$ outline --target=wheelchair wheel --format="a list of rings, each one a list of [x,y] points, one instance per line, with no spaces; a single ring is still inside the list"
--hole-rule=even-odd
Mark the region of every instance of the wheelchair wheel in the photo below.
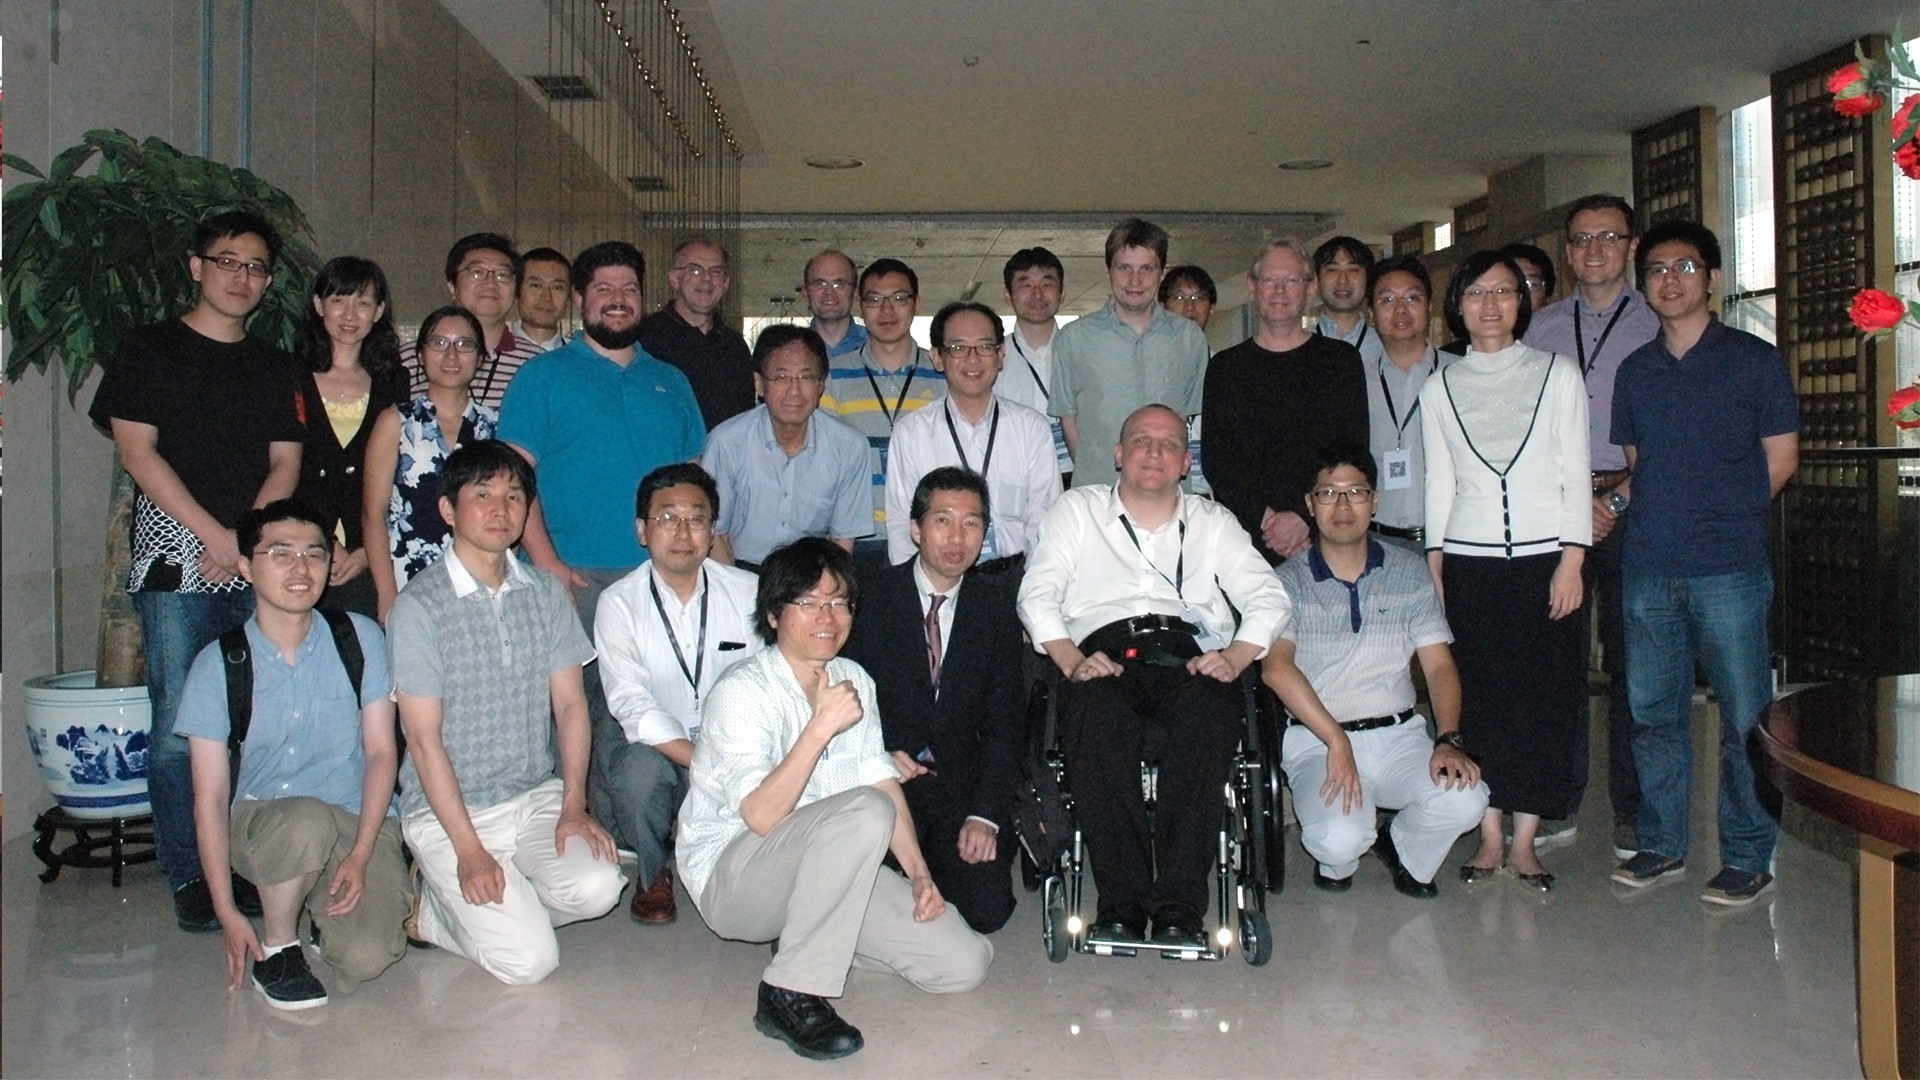
[[[1249,965],[1257,967],[1264,966],[1271,960],[1274,946],[1268,918],[1264,911],[1250,908],[1240,912],[1240,941],[1243,957]]]
[[[1071,939],[1068,928],[1068,918],[1065,908],[1063,883],[1049,882],[1048,900],[1043,913],[1042,934],[1048,960],[1055,964],[1064,962],[1071,948]]]

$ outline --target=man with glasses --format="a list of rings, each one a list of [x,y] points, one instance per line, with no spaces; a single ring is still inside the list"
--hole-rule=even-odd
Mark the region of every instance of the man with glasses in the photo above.
[[[1170,241],[1167,231],[1148,221],[1130,217],[1111,229],[1105,244],[1105,263],[1113,292],[1106,306],[1063,327],[1055,337],[1054,376],[1049,412],[1060,419],[1064,436],[1074,457],[1074,478],[1077,483],[1112,484],[1118,476],[1107,449],[1118,444],[1121,425],[1134,410],[1154,402],[1171,407],[1185,419],[1200,413],[1202,383],[1209,359],[1205,334],[1192,322],[1167,310],[1158,299]]]
[[[1615,381],[1610,433],[1633,471],[1635,507],[1621,557],[1629,689],[1635,723],[1633,748],[1641,794],[1636,850],[1612,873],[1613,881],[1636,889],[1684,874],[1690,831],[1695,663],[1706,670],[1717,699],[1720,729],[1718,833],[1722,869],[1705,885],[1702,900],[1735,908],[1750,904],[1771,889],[1778,807],[1754,769],[1747,739],[1772,697],[1768,621],[1773,589],[1767,535],[1770,505],[1797,469],[1800,418],[1789,369],[1775,346],[1721,323],[1708,306],[1720,282],[1721,246],[1712,231],[1693,222],[1666,222],[1647,231],[1637,263],[1648,301],[1660,319],[1661,334],[1626,357]]]
[[[640,345],[647,353],[678,368],[689,380],[708,430],[754,407],[753,362],[743,336],[720,318],[720,308],[730,286],[728,258],[719,244],[703,236],[682,242],[672,253],[668,279],[673,296],[661,310],[641,321]]]
[[[603,592],[595,617],[594,637],[612,722],[594,731],[590,787],[595,813],[620,843],[637,854],[637,875],[630,916],[643,925],[665,925],[677,918],[673,878],[666,851],[672,820],[686,794],[686,773],[701,729],[701,703],[721,674],[762,647],[753,623],[757,577],[710,558],[719,496],[713,479],[699,465],[680,463],[657,468],[643,479],[636,496],[636,529],[650,560]]]
[[[1424,501],[1425,451],[1419,413],[1419,394],[1426,381],[1452,356],[1445,356],[1429,342],[1431,277],[1424,263],[1415,255],[1400,255],[1375,263],[1368,273],[1367,290],[1375,332],[1382,348],[1379,356],[1362,364],[1368,401],[1370,440],[1380,477],[1372,530],[1384,542],[1424,556]]]
[[[1634,235],[1635,211],[1626,200],[1610,194],[1592,194],[1572,202],[1566,217],[1566,261],[1574,286],[1570,296],[1535,312],[1524,340],[1528,345],[1577,360],[1588,387],[1593,509],[1593,543],[1584,562],[1587,584],[1598,613],[1603,668],[1608,678],[1606,725],[1608,744],[1608,784],[1612,813],[1612,844],[1615,856],[1623,859],[1635,854],[1640,793],[1634,765],[1633,735],[1635,723],[1629,699],[1621,603],[1621,562],[1633,486],[1624,450],[1611,440],[1611,411],[1617,374],[1624,359],[1659,333],[1659,318],[1627,276],[1640,244]],[[1562,822],[1544,821],[1535,846],[1548,846],[1573,840],[1577,831],[1576,817]],[[1577,779],[1572,805],[1576,816],[1586,787],[1588,752],[1586,727],[1577,732]]]
[[[508,324],[524,266],[510,238],[495,233],[481,232],[462,237],[449,249],[445,262],[446,283],[452,302],[471,311],[480,324],[484,339],[482,354],[469,388],[473,399],[497,411],[502,406],[508,386],[525,363],[547,350],[512,331]],[[425,393],[428,381],[411,342],[402,344],[402,362],[409,372],[412,394]]]
[[[1034,410],[996,396],[994,387],[1004,371],[1004,324],[990,308],[974,302],[955,302],[941,309],[931,322],[934,362],[946,379],[946,399],[901,420],[892,440],[886,480],[888,560],[897,565],[916,555],[910,506],[921,477],[942,466],[959,466],[980,475],[991,495],[992,514],[986,521],[979,561],[1004,565],[1030,549],[1040,521],[1061,491],[1048,418]]]
[[[826,250],[811,258],[804,269],[801,289],[812,317],[811,326],[826,344],[829,358],[856,351],[868,342],[868,332],[853,317],[856,283],[856,271],[852,260],[839,250]]]
[[[1214,495],[1258,541],[1264,557],[1274,565],[1305,550],[1312,536],[1303,500],[1313,484],[1315,448],[1337,441],[1368,443],[1369,421],[1364,369],[1356,347],[1336,338],[1307,331],[1302,320],[1316,282],[1308,259],[1294,240],[1284,238],[1269,242],[1248,272],[1248,292],[1259,322],[1255,336],[1214,356],[1206,373],[1204,402],[1207,473]]]
[[[1218,302],[1217,286],[1204,268],[1189,263],[1170,268],[1161,284],[1159,297],[1163,306],[1173,313],[1191,321],[1204,332],[1209,324],[1212,313]]]
[[[761,332],[754,346],[755,386],[765,402],[713,429],[700,462],[718,485],[712,554],[718,561],[753,569],[769,552],[802,536],[824,536],[851,552],[856,539],[873,534],[873,515],[868,442],[858,429],[819,409],[828,368],[825,344],[810,328],[773,324]]]
[[[868,439],[871,482],[871,537],[855,546],[864,561],[886,558],[886,475],[891,439],[900,420],[940,398],[944,379],[929,355],[910,335],[918,303],[918,278],[913,269],[897,259],[883,258],[868,266],[859,276],[858,297],[869,340],[855,351],[830,357],[830,369],[821,407],[859,430]]]
[[[1371,450],[1359,443],[1336,443],[1320,450],[1313,488],[1304,503],[1314,519],[1316,539],[1303,558],[1289,559],[1277,572],[1294,604],[1293,617],[1263,663],[1263,678],[1287,708],[1290,722],[1282,741],[1282,763],[1293,789],[1303,845],[1315,859],[1314,884],[1325,891],[1347,891],[1361,856],[1372,849],[1387,868],[1397,891],[1417,899],[1437,896],[1434,875],[1457,838],[1481,820],[1490,795],[1460,741],[1460,681],[1448,646],[1453,638],[1423,556],[1372,539],[1368,531],[1377,498],[1377,475]],[[1419,711],[1408,662],[1415,657],[1423,668],[1434,720],[1434,735]],[[1398,810],[1387,837],[1377,836],[1376,810]]]
[[[1366,286],[1376,257],[1368,245],[1354,237],[1341,235],[1330,238],[1314,249],[1312,261],[1322,312],[1316,326],[1316,333],[1353,345],[1360,353],[1363,363],[1370,367],[1380,357],[1383,347],[1379,335],[1368,320],[1369,304]]]
[[[252,214],[230,211],[210,218],[197,229],[186,263],[199,293],[194,307],[178,319],[135,329],[125,336],[94,397],[88,415],[111,435],[135,487],[128,589],[141,616],[152,717],[148,770],[157,857],[172,892],[177,924],[191,933],[220,930],[196,845],[190,761],[186,742],[173,734],[183,686],[195,656],[221,633],[245,620],[253,608],[234,528],[244,511],[290,496],[298,483],[304,429],[295,411],[298,383],[289,356],[247,333],[245,325],[271,280],[280,239],[272,225]],[[257,915],[258,899],[248,885],[239,889],[241,909]]]
[[[1015,326],[1008,336],[1006,361],[1012,366],[1012,375],[995,383],[996,395],[1047,415],[1053,371],[1053,346],[1057,316],[1063,299],[1064,267],[1059,258],[1047,248],[1037,246],[1016,251],[1002,268],[1006,298],[1015,316]],[[1049,417],[1057,466],[1063,480],[1071,475],[1073,464],[1059,419]]]

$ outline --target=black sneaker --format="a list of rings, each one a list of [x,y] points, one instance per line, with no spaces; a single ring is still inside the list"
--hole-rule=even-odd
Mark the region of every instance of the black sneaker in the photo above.
[[[231,886],[234,903],[240,913],[250,918],[260,918],[264,915],[260,894],[254,884],[236,873],[231,875]]]
[[[831,1060],[846,1057],[859,1051],[865,1045],[861,1033],[841,1018],[824,997],[774,986],[763,981],[759,984],[757,1009],[754,1019],[755,1027],[765,1035],[783,1041],[800,1056],[815,1060]]]
[[[252,981],[273,1008],[295,1012],[328,1004],[328,996],[323,986],[311,972],[301,948],[295,943],[252,965]]]
[[[217,932],[222,928],[213,907],[209,888],[204,878],[197,878],[172,893],[177,925],[184,931],[191,933],[208,933]]]
[[[1732,907],[1743,907],[1749,905],[1774,889],[1774,877],[1768,873],[1746,871],[1731,867],[1724,867],[1705,887],[1700,899],[1707,902]]]
[[[1655,884],[1660,881],[1685,876],[1685,860],[1644,850],[1638,852],[1615,868],[1611,875],[1612,881],[1634,888],[1644,888]]]

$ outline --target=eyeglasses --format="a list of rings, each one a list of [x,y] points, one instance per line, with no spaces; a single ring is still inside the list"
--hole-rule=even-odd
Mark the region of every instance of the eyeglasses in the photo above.
[[[706,266],[698,264],[683,264],[672,268],[675,271],[683,273],[697,280],[710,277],[715,278],[727,277],[728,269],[725,265],[711,266]]]
[[[838,292],[847,291],[852,288],[853,282],[843,279],[821,279],[817,278],[808,280],[805,284],[808,289],[819,289],[831,292]]]
[[[1650,281],[1663,277],[1669,273],[1675,273],[1683,277],[1692,278],[1707,269],[1703,263],[1689,258],[1683,258],[1670,263],[1650,263],[1643,270],[1644,277]]]
[[[1170,295],[1168,299],[1170,303],[1190,303],[1211,302],[1205,294],[1185,293]]]
[[[271,277],[271,270],[265,263],[244,260],[230,256],[221,256],[203,255],[199,258],[215,265],[223,272],[230,274],[244,273],[247,277],[265,279]]]
[[[442,353],[450,351],[463,355],[477,355],[480,345],[473,339],[464,337],[454,338],[442,336],[434,336],[426,340],[425,347],[427,351]]]
[[[1374,306],[1387,307],[1404,305],[1409,307],[1428,304],[1428,298],[1424,293],[1410,292],[1403,294],[1385,293],[1374,298]]]
[[[256,550],[252,554],[257,557],[265,556],[277,567],[284,569],[290,568],[296,563],[312,563],[321,567],[330,562],[331,551],[323,547],[314,546],[303,549],[296,549],[287,545],[276,545],[265,549]]]
[[[513,284],[518,277],[511,268],[492,268],[484,266],[474,265],[460,268],[456,275],[474,284],[479,284],[491,280],[500,284]]]
[[[789,605],[800,610],[804,615],[823,610],[835,616],[849,615],[852,610],[852,603],[845,598],[840,597],[824,600],[807,597],[802,597],[789,601]]]
[[[1610,248],[1624,243],[1630,237],[1613,231],[1609,230],[1595,233],[1589,232],[1576,233],[1568,237],[1568,246],[1577,249],[1583,249],[1595,244]]]
[[[820,375],[809,373],[803,374],[782,373],[774,375],[763,375],[762,378],[769,386],[778,388],[794,385],[803,387],[820,385],[825,381]]]
[[[1330,486],[1316,489],[1311,492],[1313,500],[1319,505],[1330,506],[1344,500],[1351,504],[1365,502],[1371,500],[1374,494],[1374,489],[1364,486],[1356,486],[1348,488],[1340,488]]]
[[[1517,297],[1519,290],[1509,286],[1500,286],[1489,289],[1477,285],[1466,288],[1462,294],[1464,300],[1479,302],[1485,301],[1500,302]]]
[[[861,305],[867,307],[884,307],[890,305],[894,307],[904,307],[916,298],[914,294],[906,292],[898,292],[890,294],[864,294],[861,298]]]
[[[992,358],[1001,347],[998,343],[985,342],[974,344],[953,342],[941,345],[941,352],[950,359],[961,360],[970,355],[975,355],[985,358]]]
[[[1315,283],[1316,278],[1305,276],[1292,276],[1266,275],[1255,279],[1257,285],[1263,289],[1284,290],[1303,289]]]
[[[645,519],[667,531],[676,531],[683,528],[693,533],[704,533],[710,531],[713,525],[713,519],[704,515],[683,516],[669,512],[665,512]]]
[[[1524,279],[1524,286],[1529,290],[1542,291],[1546,289],[1546,283],[1543,278],[1535,277],[1528,277]]]

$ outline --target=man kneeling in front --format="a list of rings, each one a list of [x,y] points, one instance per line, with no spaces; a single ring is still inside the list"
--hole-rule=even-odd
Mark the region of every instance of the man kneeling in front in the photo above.
[[[717,682],[702,709],[702,731],[689,772],[689,794],[679,816],[679,865],[687,892],[716,935],[740,941],[776,941],[778,949],[759,986],[755,1026],[805,1057],[824,1060],[848,1056],[864,1047],[861,1033],[838,1016],[827,998],[841,995],[850,966],[895,972],[925,991],[942,993],[969,991],[984,980],[994,949],[945,904],[923,857],[892,758],[884,748],[873,680],[856,663],[837,657],[850,631],[858,598],[849,554],[830,540],[809,536],[772,552],[762,564],[756,602],[756,630],[771,647],[733,667]],[[890,851],[902,873],[881,866]]]

